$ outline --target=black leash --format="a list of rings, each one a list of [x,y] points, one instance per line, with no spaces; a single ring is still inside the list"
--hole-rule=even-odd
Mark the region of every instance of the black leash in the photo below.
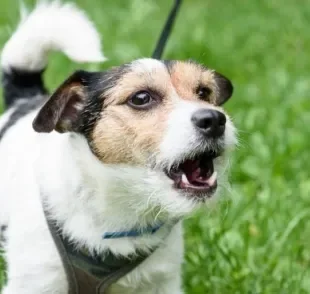
[[[176,17],[181,5],[182,1],[183,0],[175,0],[174,6],[172,8],[169,15],[165,25],[163,29],[154,51],[152,55],[152,57],[156,59],[160,59],[162,55],[168,39],[172,30]]]

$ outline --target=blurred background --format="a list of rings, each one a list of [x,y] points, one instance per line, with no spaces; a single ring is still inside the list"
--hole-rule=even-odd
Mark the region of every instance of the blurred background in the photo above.
[[[231,163],[230,176],[230,186],[224,186],[225,193],[217,205],[208,208],[185,221],[186,259],[184,266],[184,281],[185,293],[241,294],[256,293],[310,293],[310,81],[310,0],[221,0],[185,0],[164,55],[165,59],[194,59],[222,73],[231,79],[235,87],[234,95],[225,107],[239,129],[240,144]],[[110,60],[102,65],[75,65],[59,53],[52,55],[45,77],[49,89],[55,89],[74,69],[81,68],[92,70],[103,69],[141,57],[147,57],[151,54],[172,3],[170,0],[75,0],[77,4],[86,11],[102,35],[104,53]],[[19,17],[19,0],[0,0],[0,42],[1,48],[17,24]],[[27,7],[33,7],[34,1],[23,0]],[[4,276],[0,273],[0,285]],[[4,266],[0,259],[0,268]]]

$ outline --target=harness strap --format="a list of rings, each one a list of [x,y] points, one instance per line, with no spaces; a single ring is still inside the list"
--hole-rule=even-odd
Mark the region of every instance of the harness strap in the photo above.
[[[155,246],[149,253],[142,252],[138,252],[134,255],[126,257],[119,256],[115,256],[112,252],[108,252],[103,258],[100,256],[91,257],[80,250],[77,250],[69,240],[61,235],[60,229],[51,218],[49,213],[44,205],[43,206],[44,212],[48,227],[61,258],[65,271],[68,284],[68,294],[104,294],[109,287],[118,280],[130,272],[140,264],[156,250],[159,246]]]
[[[53,239],[61,258],[63,266],[65,270],[67,280],[68,284],[68,294],[79,294],[78,284],[76,278],[75,272],[72,264],[71,263],[62,240],[62,239],[58,233],[58,229],[55,223],[50,219],[49,214],[44,205],[43,206],[44,212],[48,227]]]

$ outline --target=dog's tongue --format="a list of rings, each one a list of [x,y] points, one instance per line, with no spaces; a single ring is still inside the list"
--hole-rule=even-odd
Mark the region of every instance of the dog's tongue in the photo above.
[[[213,161],[211,160],[206,162],[202,165],[199,160],[187,160],[182,164],[181,168],[182,170],[185,174],[190,184],[196,185],[194,184],[209,185],[213,183],[209,183],[210,178],[213,172]]]

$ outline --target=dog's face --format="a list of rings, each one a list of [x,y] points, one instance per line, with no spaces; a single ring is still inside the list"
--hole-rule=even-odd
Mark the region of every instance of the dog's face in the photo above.
[[[230,119],[220,106],[231,97],[233,88],[229,80],[217,73],[193,62],[171,61],[162,61],[151,59],[141,59],[106,72],[98,73],[77,72],[66,81],[51,97],[41,110],[34,122],[34,128],[38,131],[49,132],[55,129],[60,132],[74,132],[81,133],[86,137],[92,152],[104,165],[111,167],[120,174],[131,169],[135,172],[131,176],[128,190],[132,190],[132,195],[137,194],[137,189],[144,198],[146,206],[150,205],[149,197],[152,193],[152,206],[173,211],[175,214],[188,212],[207,199],[213,196],[217,189],[217,182],[221,177],[221,167],[225,166],[225,152],[236,143],[234,127]],[[143,200],[139,199],[140,206]]]

